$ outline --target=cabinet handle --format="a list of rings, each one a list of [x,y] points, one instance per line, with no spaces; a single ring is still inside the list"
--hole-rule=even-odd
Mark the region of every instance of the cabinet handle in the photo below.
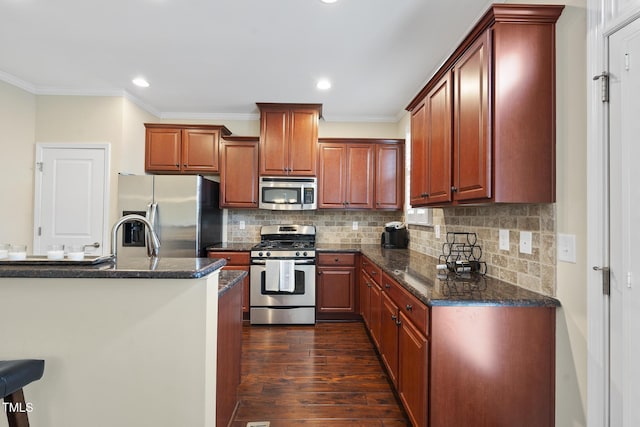
[[[371,283],[367,282],[366,283],[367,287],[370,288],[372,287]]]
[[[231,257],[229,256],[225,258],[227,259],[226,260],[230,261],[231,259]]]
[[[324,273],[322,271],[318,270],[317,273],[318,275],[322,275]]]
[[[395,321],[397,320],[397,316],[394,314],[392,314],[391,317],[391,319]]]
[[[456,192],[458,191],[457,187],[453,186],[452,185],[451,190],[452,192]]]
[[[372,271],[369,273],[373,276],[374,276],[378,273],[376,271]]]
[[[184,163],[186,164],[183,164],[183,167],[188,167],[188,164]]]
[[[420,196],[423,198],[428,198],[429,196],[429,194],[427,193],[422,193]]]
[[[176,162],[175,167],[179,169],[180,165],[177,163]]]
[[[391,287],[391,285],[387,283],[386,282],[385,287],[386,289],[390,289]]]
[[[335,262],[339,262],[339,258],[335,258],[334,260]]]
[[[413,308],[412,305],[408,304],[407,303],[405,307],[407,311],[412,311]]]

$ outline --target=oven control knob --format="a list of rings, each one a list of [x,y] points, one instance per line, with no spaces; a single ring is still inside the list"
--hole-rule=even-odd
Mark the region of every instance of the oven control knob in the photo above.
[[[258,255],[260,257],[264,256],[263,255],[263,252],[259,252]]]
[[[300,252],[296,252],[296,256],[300,257],[298,256],[300,256]]]
[[[306,251],[304,253],[303,251],[303,256],[307,257],[306,256],[308,255]]]
[[[267,257],[271,256],[271,254],[272,253],[268,252],[266,254]]]

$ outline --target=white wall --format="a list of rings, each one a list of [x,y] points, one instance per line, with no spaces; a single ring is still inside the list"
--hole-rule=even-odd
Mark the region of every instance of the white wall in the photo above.
[[[36,102],[36,96],[14,86],[0,81],[0,144],[1,161],[0,170],[0,243],[28,244],[30,248],[32,242],[34,170],[34,160],[35,152],[33,144],[35,128]]]

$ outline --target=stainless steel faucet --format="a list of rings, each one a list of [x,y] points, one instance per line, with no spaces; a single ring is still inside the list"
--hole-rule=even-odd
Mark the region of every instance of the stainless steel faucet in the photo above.
[[[148,234],[149,238],[145,239],[147,247],[147,252],[150,257],[157,257],[159,254],[160,242],[158,237],[150,220],[143,216],[136,214],[130,214],[120,218],[114,225],[112,229],[111,250],[114,258],[117,258],[117,233],[121,225],[128,222],[137,221],[144,223],[146,227],[146,231]]]

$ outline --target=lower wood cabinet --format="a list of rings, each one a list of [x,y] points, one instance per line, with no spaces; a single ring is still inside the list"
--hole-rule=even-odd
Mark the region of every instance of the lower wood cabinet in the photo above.
[[[228,290],[219,297],[218,304],[217,368],[216,393],[216,426],[228,426],[238,401],[237,392],[241,379],[242,325],[242,313],[240,309],[242,301],[242,286],[236,285]]]
[[[428,417],[428,388],[429,344],[427,339],[414,325],[404,313],[400,311],[399,316],[398,347],[398,393],[411,422],[415,426],[426,426]],[[433,426],[471,426],[475,424],[469,419],[467,423],[458,424],[447,421],[443,423],[432,423]]]
[[[357,318],[357,305],[355,253],[320,253],[317,257],[316,281],[317,307],[317,320],[349,320]]]
[[[400,321],[398,317],[398,307],[387,293],[383,292],[381,300],[380,341],[380,347],[379,351],[382,360],[387,369],[388,374],[393,385],[398,389],[398,361],[399,357],[398,350],[398,336],[399,332],[398,328]]]
[[[238,251],[208,251],[208,258],[220,258],[225,259],[227,263],[223,268],[223,270],[239,270],[248,272],[243,281],[241,286],[242,290],[242,299],[241,303],[243,316],[247,320],[249,316],[249,291],[250,293],[249,285],[250,263],[250,252]]]

